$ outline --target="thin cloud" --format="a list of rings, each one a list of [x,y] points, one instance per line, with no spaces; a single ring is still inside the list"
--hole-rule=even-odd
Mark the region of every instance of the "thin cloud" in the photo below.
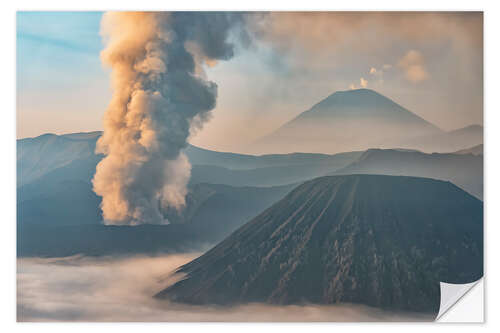
[[[422,53],[416,50],[410,50],[402,57],[398,63],[398,67],[404,71],[406,79],[411,82],[417,83],[428,79],[430,76],[425,66],[425,62]]]

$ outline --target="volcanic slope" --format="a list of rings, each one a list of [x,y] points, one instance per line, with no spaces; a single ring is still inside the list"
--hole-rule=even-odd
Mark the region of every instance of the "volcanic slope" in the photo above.
[[[439,310],[440,296],[439,282],[464,283],[475,281],[483,275],[483,203],[451,183],[431,179],[400,176],[366,175],[348,175],[316,178],[297,187],[281,200],[246,224],[205,254],[180,268],[177,272],[186,274],[184,279],[158,293],[156,297],[183,303],[228,305],[238,303],[260,302],[276,304],[333,303],[357,303],[383,308],[434,313]]]

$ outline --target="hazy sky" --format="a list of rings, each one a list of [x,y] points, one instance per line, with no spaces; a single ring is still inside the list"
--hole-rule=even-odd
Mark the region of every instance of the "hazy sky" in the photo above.
[[[266,134],[335,91],[364,87],[376,90],[441,128],[447,130],[483,122],[483,87],[482,14],[478,13],[273,13],[264,19],[253,22],[255,34],[253,44],[238,48],[233,59],[205,68],[207,77],[218,84],[218,103],[210,122],[190,140],[194,144],[220,150],[233,150]],[[28,137],[48,132],[57,133],[102,130],[101,120],[111,95],[109,84],[109,70],[101,65],[99,54],[103,46],[99,33],[101,13],[82,12],[32,13],[17,14],[17,138]]]

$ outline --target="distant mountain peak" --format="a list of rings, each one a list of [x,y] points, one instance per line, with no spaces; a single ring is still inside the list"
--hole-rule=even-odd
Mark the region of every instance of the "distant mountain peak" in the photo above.
[[[374,147],[381,147],[386,148],[398,145],[406,139],[421,136],[435,135],[443,132],[441,129],[387,97],[371,89],[354,89],[356,90],[336,91],[282,126],[272,133],[256,142],[255,149],[261,152],[288,152],[297,151],[323,153],[336,153],[344,151],[363,150]]]
[[[363,89],[359,89],[340,91],[336,91],[315,105],[309,110],[303,113],[304,114],[310,111],[316,111],[321,108],[334,106],[345,107],[367,107],[371,109],[375,107],[397,107],[404,109],[392,100],[373,90],[364,88]]]
[[[355,89],[341,90],[334,92],[329,96],[346,94],[355,95],[363,95],[380,96],[384,98],[388,98],[378,92],[372,89],[364,88],[358,88],[360,89]]]
[[[354,89],[338,90],[329,95],[331,96],[337,94],[370,94],[379,95],[383,97],[385,97],[380,93],[373,89],[365,88],[357,88],[359,89]]]

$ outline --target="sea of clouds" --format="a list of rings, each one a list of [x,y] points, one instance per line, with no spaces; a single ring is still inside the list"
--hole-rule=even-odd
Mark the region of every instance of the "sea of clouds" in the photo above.
[[[93,257],[75,256],[63,258],[21,258],[17,260],[17,320],[22,322],[55,321],[139,322],[158,321],[190,322],[205,321],[259,322],[280,321],[318,322],[333,321],[411,321],[434,320],[427,315],[394,313],[360,305],[336,305],[278,306],[262,304],[252,304],[233,307],[201,306],[180,305],[151,297],[156,293],[179,280],[182,276],[174,273],[177,268],[200,255],[200,252],[172,255],[123,257]]]

